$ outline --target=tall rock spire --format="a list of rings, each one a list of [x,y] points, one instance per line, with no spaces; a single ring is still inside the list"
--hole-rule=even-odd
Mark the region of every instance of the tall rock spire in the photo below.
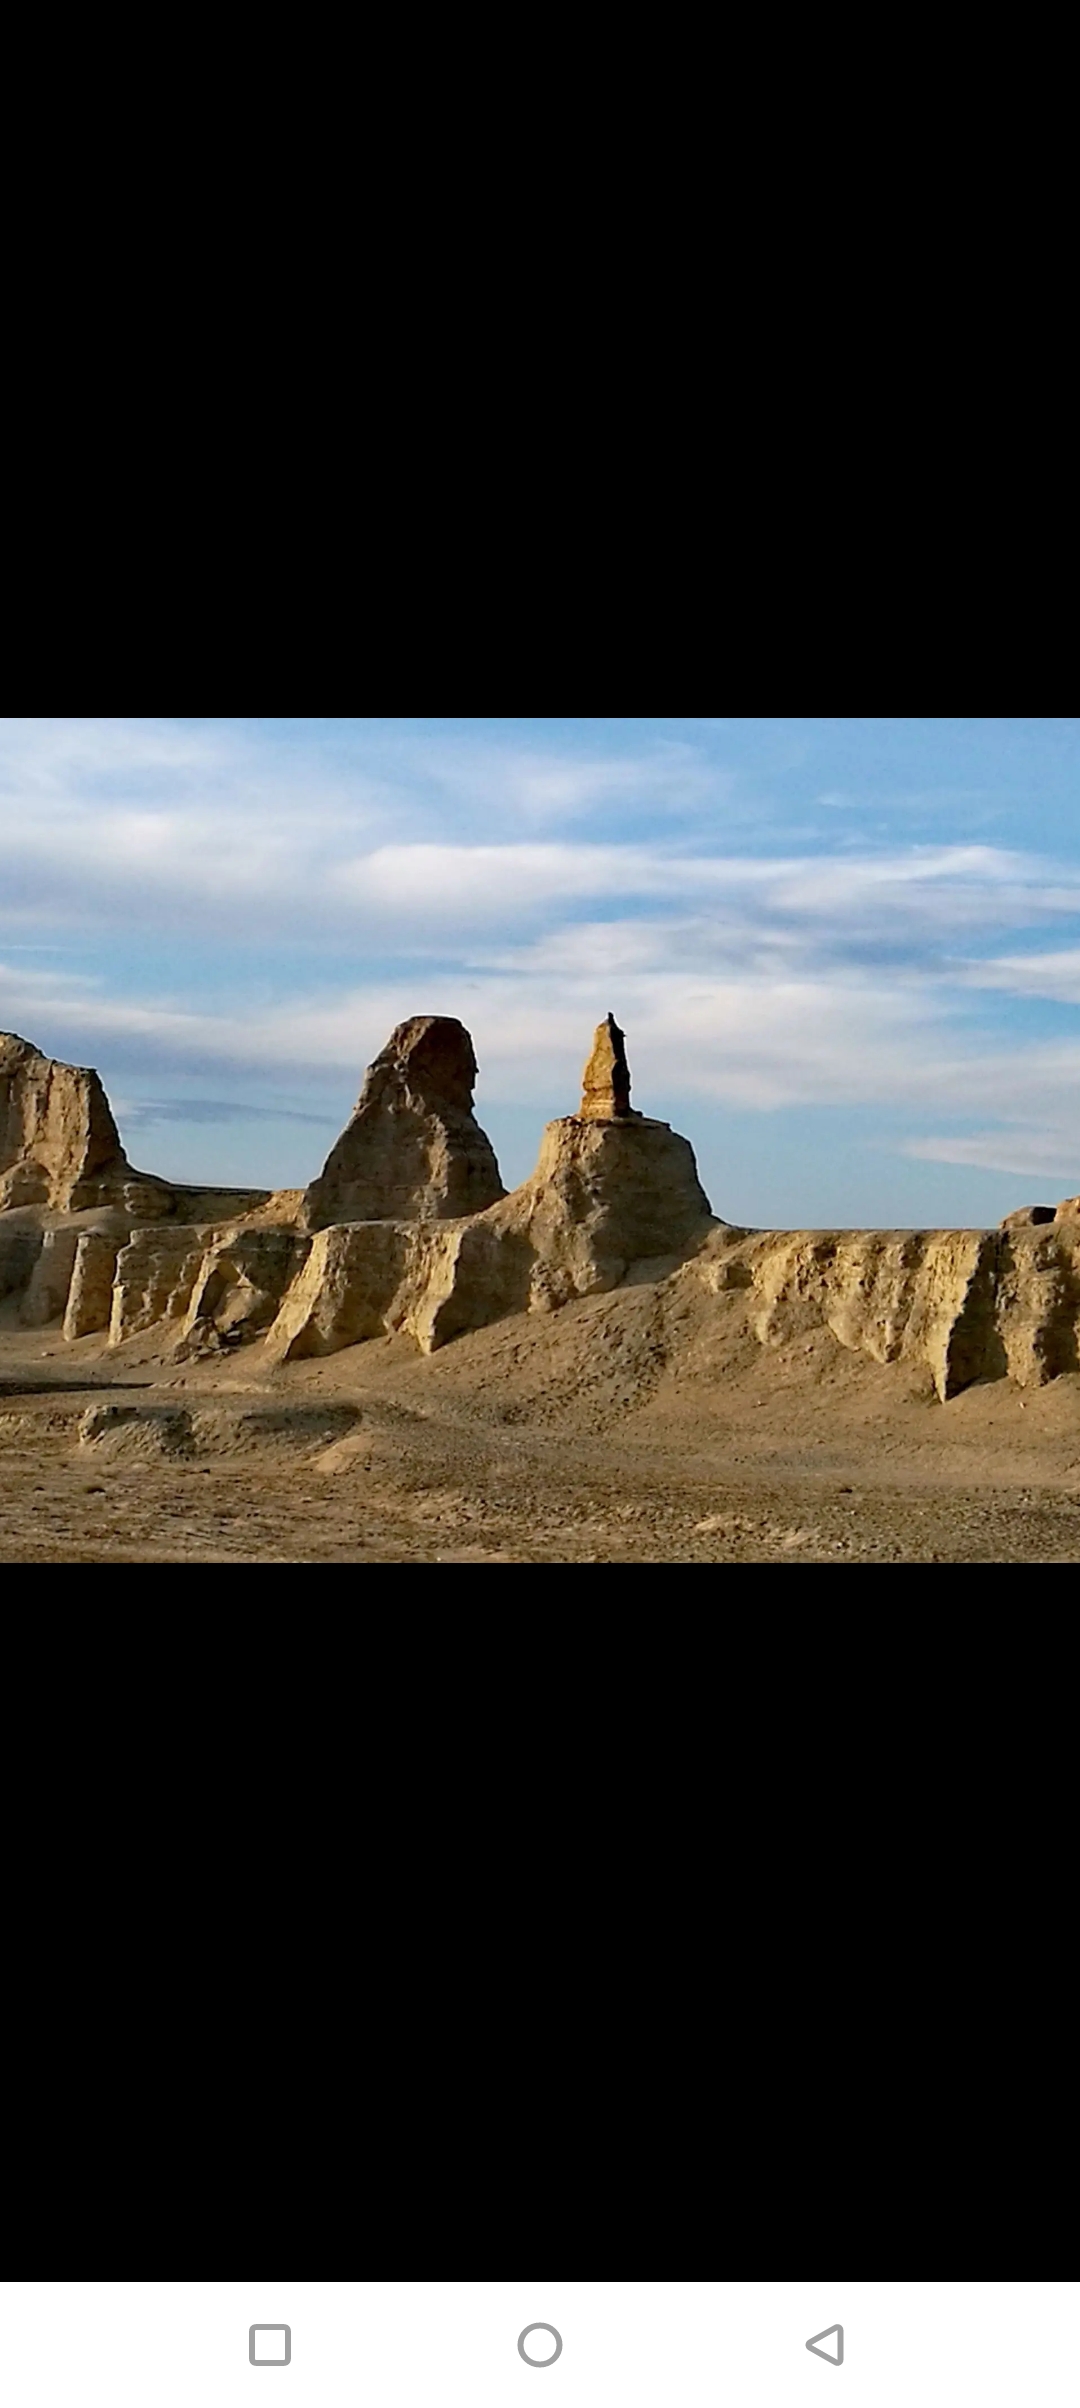
[[[583,1091],[578,1117],[588,1119],[639,1118],[630,1107],[630,1076],[626,1059],[624,1034],[609,1011],[606,1021],[596,1029],[592,1050],[583,1075]]]

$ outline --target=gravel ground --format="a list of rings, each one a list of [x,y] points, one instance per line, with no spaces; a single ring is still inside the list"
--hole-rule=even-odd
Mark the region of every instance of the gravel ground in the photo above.
[[[696,1298],[660,1283],[581,1301],[550,1317],[516,1317],[422,1359],[407,1340],[379,1341],[271,1373],[256,1345],[227,1360],[176,1367],[159,1331],[111,1352],[95,1337],[66,1347],[57,1330],[25,1332],[0,1322],[0,1559],[9,1562],[693,1563],[1074,1562],[1080,1552],[1080,1375],[1022,1394],[1007,1379],[980,1385],[942,1406],[922,1374],[846,1352],[826,1330],[772,1352],[748,1336],[740,1297]]]

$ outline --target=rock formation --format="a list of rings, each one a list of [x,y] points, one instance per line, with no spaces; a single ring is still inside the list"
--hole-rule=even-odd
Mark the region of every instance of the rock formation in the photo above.
[[[632,1110],[624,1036],[610,1014],[593,1039],[580,1110],[545,1128],[534,1174],[507,1196],[492,1151],[471,1110],[477,1066],[468,1034],[458,1021],[423,1016],[401,1024],[367,1074],[355,1114],[311,1187],[283,1192],[181,1189],[130,1168],[97,1073],[51,1062],[19,1037],[0,1037],[0,1308],[28,1329],[60,1322],[72,1344],[99,1334],[113,1348],[139,1338],[183,1360],[261,1338],[267,1366],[334,1352],[386,1333],[405,1333],[425,1353],[509,1314],[552,1311],[627,1281],[691,1282],[718,1298],[737,1291],[747,1330],[763,1348],[779,1348],[825,1327],[841,1347],[926,1367],[943,1402],[977,1381],[1007,1377],[1029,1389],[1080,1368],[1080,1197],[1010,1212],[998,1230],[746,1232],[717,1220],[701,1187],[691,1146],[666,1124]]]
[[[324,1228],[268,1336],[267,1356],[278,1362],[330,1351],[382,1330],[405,1330],[428,1353],[460,1333],[516,1311],[556,1309],[571,1298],[617,1286],[630,1267],[651,1260],[673,1265],[716,1226],[688,1142],[664,1124],[628,1110],[629,1082],[621,1034],[611,1019],[598,1032],[586,1077],[594,1108],[548,1125],[532,1179],[487,1209],[420,1229],[399,1218],[393,1227]]]
[[[600,1120],[631,1117],[629,1072],[625,1052],[624,1032],[617,1027],[613,1015],[609,1013],[605,1022],[597,1028],[591,1053],[583,1074],[583,1090],[579,1118]]]
[[[98,1228],[76,1232],[77,1243],[64,1313],[63,1336],[71,1342],[109,1328],[117,1260],[123,1238],[114,1231]]]
[[[13,1208],[0,1215],[0,1302],[8,1297],[21,1295],[32,1275],[42,1244],[42,1230],[39,1217],[31,1208]]]
[[[30,1042],[10,1033],[0,1033],[0,1212],[32,1205],[56,1213],[76,1213],[109,1205],[121,1209],[130,1223],[162,1220],[203,1206],[204,1217],[265,1202],[267,1191],[187,1189],[133,1168],[125,1152],[98,1072],[51,1060]]]
[[[275,1319],[282,1298],[299,1273],[310,1250],[311,1240],[291,1226],[242,1227],[216,1235],[202,1257],[179,1334],[186,1354],[215,1350],[220,1345],[236,1344],[263,1334]]]
[[[77,1225],[67,1224],[43,1232],[41,1248],[20,1304],[19,1319],[25,1327],[42,1327],[64,1316],[71,1282],[79,1233]]]
[[[109,1342],[113,1347],[163,1322],[181,1322],[186,1314],[205,1254],[214,1236],[213,1230],[175,1223],[134,1229],[118,1253],[110,1309]]]
[[[841,1345],[880,1361],[924,1364],[943,1403],[978,1381],[1008,1377],[1027,1388],[1080,1369],[1080,1225],[1038,1225],[1000,1230],[751,1233],[717,1230],[683,1273],[715,1291],[745,1288],[749,1327],[761,1345],[775,1349],[825,1326]]]
[[[0,1209],[21,1205],[41,1205],[57,1211],[73,1211],[110,1201],[134,1175],[125,1155],[98,1073],[50,1060],[33,1045],[15,1035],[0,1032]]]
[[[505,1194],[491,1146],[472,1111],[477,1066],[470,1037],[460,1022],[447,1017],[420,1016],[400,1024],[367,1072],[354,1114],[330,1154],[321,1174],[306,1191],[300,1215],[301,1227],[312,1232],[343,1223],[391,1220],[443,1220],[483,1210]]]

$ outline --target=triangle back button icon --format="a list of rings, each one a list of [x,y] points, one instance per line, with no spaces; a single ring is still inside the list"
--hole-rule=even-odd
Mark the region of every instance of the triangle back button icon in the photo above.
[[[842,2365],[844,2361],[844,2338],[842,2325],[836,2324],[810,2338],[805,2345],[807,2350],[834,2365]],[[817,2345],[835,2339],[835,2349],[824,2349]]]

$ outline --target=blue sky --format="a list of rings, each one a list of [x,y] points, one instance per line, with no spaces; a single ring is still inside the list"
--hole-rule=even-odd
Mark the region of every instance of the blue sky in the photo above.
[[[626,1031],[635,1105],[690,1137],[714,1212],[757,1227],[988,1225],[1016,1206],[1080,1191],[1080,720],[289,720],[0,722],[0,1022],[55,1055],[100,1069],[133,1160],[177,1179],[304,1184],[352,1108],[365,1066],[398,1020],[420,1011],[452,1012],[470,1028],[481,1067],[476,1104],[510,1186],[532,1170],[544,1121],[575,1108],[593,1028],[610,1008]]]

